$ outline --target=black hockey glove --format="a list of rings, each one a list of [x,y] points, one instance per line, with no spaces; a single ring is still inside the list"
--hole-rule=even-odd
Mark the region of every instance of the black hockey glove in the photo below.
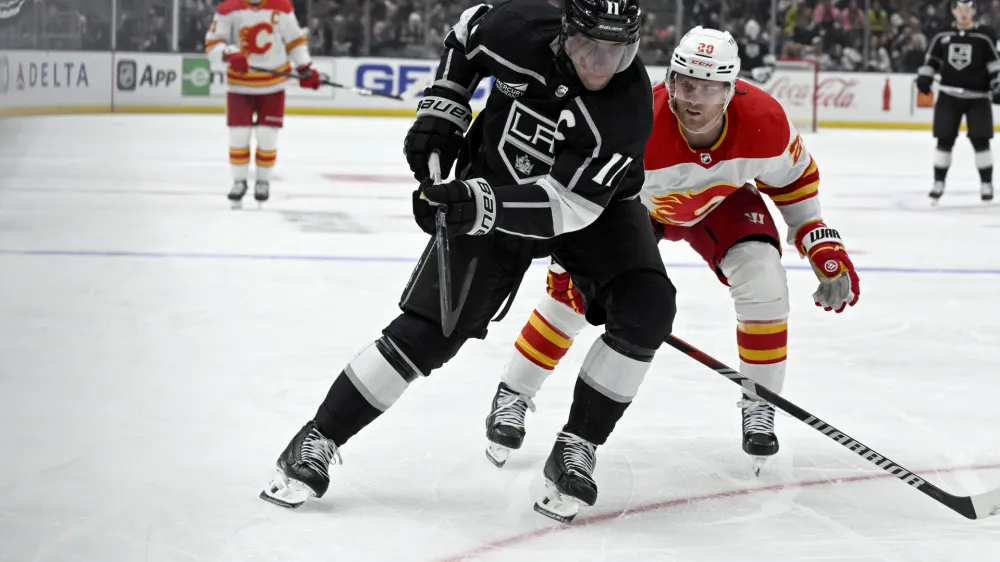
[[[411,170],[417,180],[422,182],[429,179],[428,160],[433,152],[439,152],[442,178],[447,177],[464,142],[464,135],[472,120],[472,111],[467,101],[458,93],[443,87],[429,87],[424,92],[424,97],[419,99],[416,120],[411,126],[404,140],[404,154]]]
[[[991,89],[991,104],[1000,104],[1000,76],[994,76],[990,83]]]
[[[424,183],[413,194],[413,214],[418,225],[425,233],[434,234],[436,226],[435,214],[438,208],[444,206],[449,238],[465,234],[474,235],[485,235],[492,231],[496,224],[499,209],[493,188],[483,179],[475,178],[466,181],[456,180],[440,184]]]
[[[926,95],[931,93],[934,80],[934,71],[932,67],[928,66],[921,66],[918,70],[918,75],[916,81],[917,90],[921,93]]]

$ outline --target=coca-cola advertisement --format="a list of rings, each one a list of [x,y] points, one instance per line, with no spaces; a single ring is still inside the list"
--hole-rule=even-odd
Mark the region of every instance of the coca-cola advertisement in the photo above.
[[[816,81],[811,73],[790,73],[786,74],[777,74],[772,83],[763,87],[785,107],[812,107],[814,92],[816,106],[821,108],[826,107],[848,109],[857,107],[856,98],[860,81],[856,79],[845,78],[838,76],[822,76]]]

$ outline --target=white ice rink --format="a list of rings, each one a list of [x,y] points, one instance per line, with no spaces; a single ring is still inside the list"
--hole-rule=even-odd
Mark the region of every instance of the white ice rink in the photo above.
[[[485,460],[483,420],[513,340],[543,291],[544,267],[532,267],[508,317],[439,372],[414,384],[394,408],[347,444],[327,496],[296,511],[283,510],[256,498],[282,448],[315,410],[344,363],[397,313],[398,296],[426,239],[409,218],[411,182],[401,151],[406,120],[289,117],[281,142],[272,199],[264,209],[228,209],[227,134],[220,116],[98,116],[6,120],[0,131],[0,562],[378,561],[441,562],[446,560],[751,562],[992,562],[1000,559],[1000,520],[968,521],[885,474],[791,417],[778,416],[781,452],[755,479],[739,446],[738,388],[667,346],[660,351],[638,397],[598,455],[599,501],[571,526],[562,526],[531,511],[542,486],[542,464],[568,412],[576,370],[598,329],[587,330],[539,396],[524,448],[500,471]],[[821,194],[827,221],[842,232],[861,277],[861,302],[841,316],[813,306],[814,275],[786,248],[792,294],[787,397],[950,492],[965,495],[1000,486],[1000,203],[981,205],[971,149],[964,136],[957,145],[947,193],[937,209],[928,206],[933,142],[928,133],[827,130],[806,137],[822,173]],[[686,245],[662,243],[661,250],[678,291],[676,334],[733,366],[737,364],[733,311],[727,291]]]

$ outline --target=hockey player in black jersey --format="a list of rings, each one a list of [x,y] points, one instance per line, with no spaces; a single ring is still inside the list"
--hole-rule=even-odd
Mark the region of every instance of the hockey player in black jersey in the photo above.
[[[939,33],[932,38],[926,54],[924,65],[918,69],[917,89],[924,94],[931,93],[935,75],[940,74],[939,96],[935,104],[933,122],[933,135],[938,140],[934,158],[934,185],[929,194],[935,204],[945,190],[945,180],[951,161],[951,153],[964,115],[969,138],[975,152],[975,161],[981,180],[980,196],[983,201],[991,201],[993,197],[992,173],[993,163],[990,141],[994,133],[993,116],[991,103],[1000,103],[1000,56],[997,51],[996,35],[993,28],[976,24],[976,0],[951,0],[955,22],[953,28]]]
[[[284,507],[297,507],[310,496],[322,497],[329,484],[328,468],[347,441],[384,413],[416,378],[425,377],[451,359],[468,338],[484,338],[490,321],[514,294],[531,259],[550,256],[587,287],[588,305],[599,311],[606,331],[592,344],[590,360],[576,382],[572,407],[543,470],[548,490],[535,509],[557,520],[570,521],[581,504],[593,505],[598,495],[594,473],[597,446],[603,445],[636,394],[658,347],[670,332],[675,310],[675,291],[666,274],[652,234],[646,209],[637,198],[643,183],[643,154],[652,123],[652,92],[646,69],[635,56],[639,43],[640,10],[636,0],[567,0],[562,9],[544,0],[515,0],[493,7],[481,5],[466,10],[448,36],[434,81],[418,104],[417,117],[404,140],[404,154],[421,187],[413,195],[413,213],[422,231],[434,233],[436,209],[444,208],[456,289],[476,262],[467,299],[450,336],[442,335],[437,255],[431,238],[401,297],[401,313],[341,371],[315,415],[296,434],[278,460],[278,471],[260,497]],[[468,99],[482,77],[497,78],[484,110],[473,122]],[[454,165],[456,179],[436,184],[431,155],[436,155],[444,177]]]
[[[769,43],[762,38],[760,26],[755,20],[749,19],[744,26],[744,37],[737,42],[741,65],[740,70],[740,77],[757,84],[762,85],[769,81],[773,74],[776,66],[776,60],[771,51]]]

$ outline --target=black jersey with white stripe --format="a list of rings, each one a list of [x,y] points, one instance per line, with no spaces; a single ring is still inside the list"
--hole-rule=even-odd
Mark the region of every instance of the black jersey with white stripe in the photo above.
[[[991,81],[997,78],[1000,68],[1000,55],[998,55],[996,33],[990,26],[977,26],[966,31],[953,28],[936,34],[930,42],[925,59],[925,65],[941,76],[940,80],[943,87],[959,88],[970,93],[991,91]]]
[[[652,125],[652,93],[647,71],[637,57],[629,67],[615,75],[602,91],[588,92],[557,54],[562,11],[545,0],[513,0],[493,7],[484,4],[467,9],[447,37],[434,85],[451,89],[469,99],[481,79],[490,75],[496,79],[485,107],[468,131],[470,170],[457,172],[468,178],[481,177],[491,184],[502,209],[496,230],[521,237],[548,238],[583,228],[595,221],[611,201],[637,197],[643,182],[643,153]]]

